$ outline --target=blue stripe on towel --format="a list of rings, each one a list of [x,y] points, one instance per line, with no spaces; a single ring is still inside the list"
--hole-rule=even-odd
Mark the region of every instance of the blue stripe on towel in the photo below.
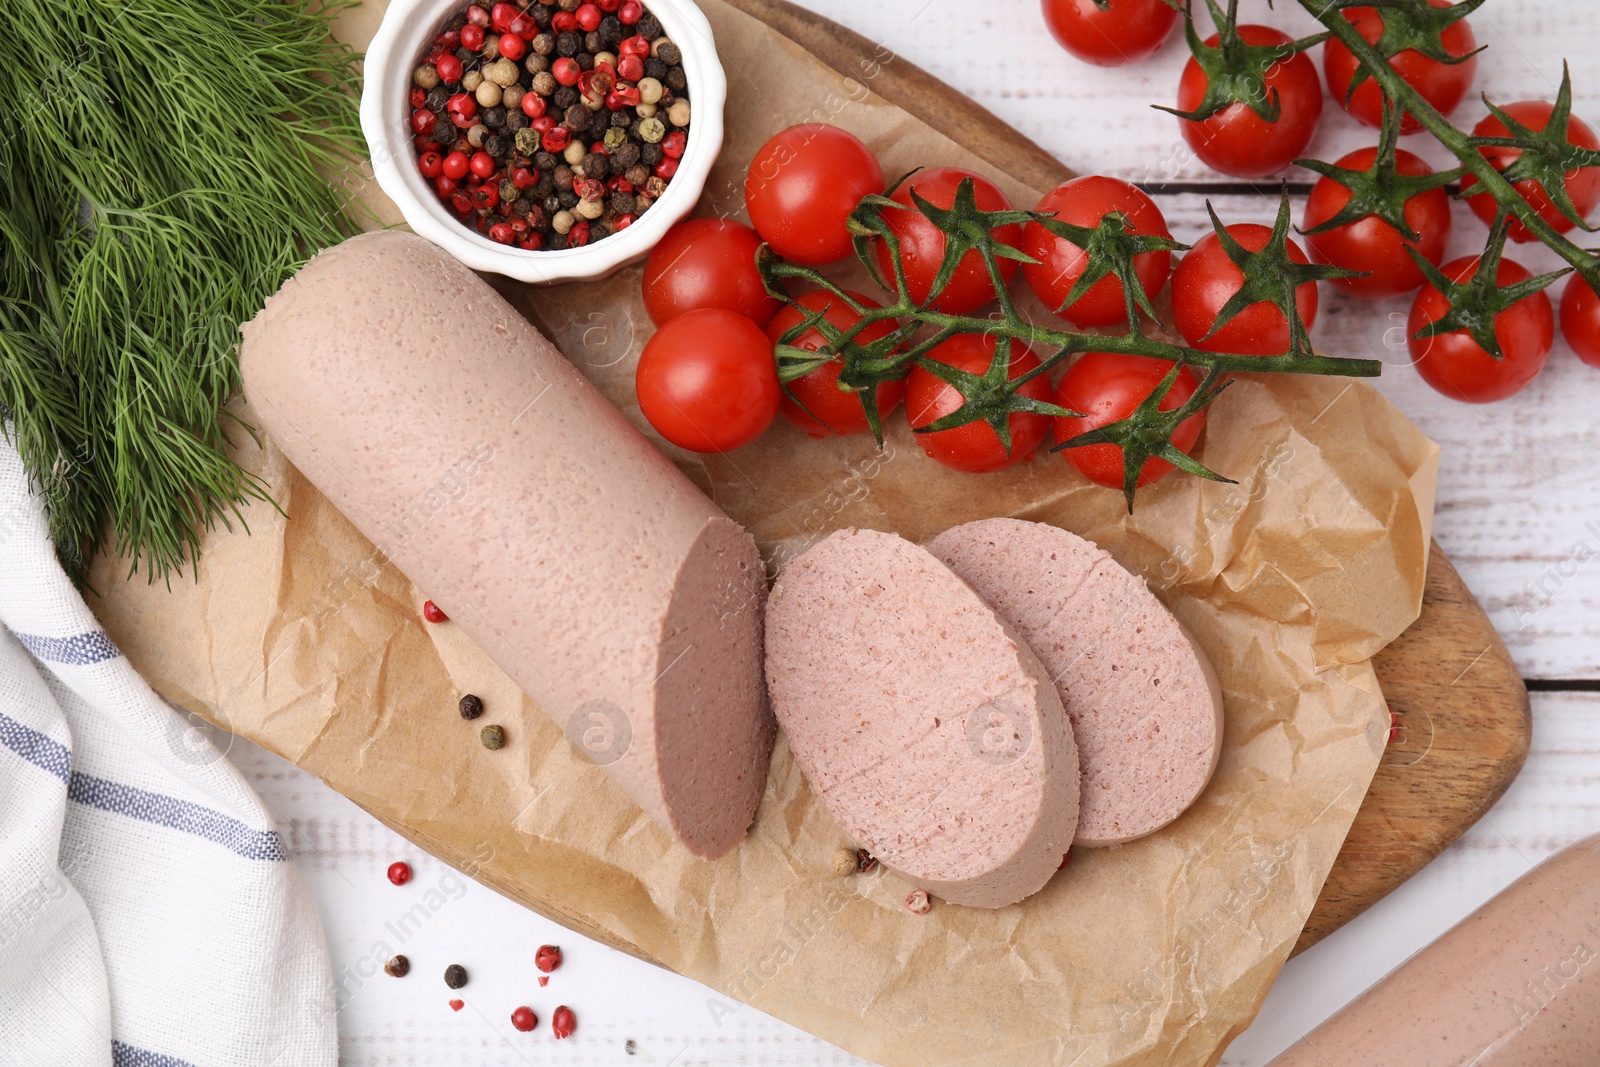
[[[93,631],[62,638],[20,633],[14,635],[38,659],[52,663],[68,665],[90,665],[116,658],[121,654],[103,631]]]
[[[37,766],[65,782],[71,781],[71,752],[66,746],[0,712],[0,744],[14,752],[23,759]]]
[[[276,831],[255,829],[236,819],[201,805],[75,771],[71,779],[68,795],[70,800],[106,811],[177,830],[212,841],[247,859],[269,861],[285,861],[287,857]]]
[[[112,1043],[113,1063],[114,1067],[194,1067],[189,1062],[174,1057],[137,1048],[115,1040]]]

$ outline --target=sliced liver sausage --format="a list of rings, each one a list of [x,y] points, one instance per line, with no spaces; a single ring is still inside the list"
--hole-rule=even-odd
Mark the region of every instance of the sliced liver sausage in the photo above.
[[[1012,904],[1041,888],[1058,868],[1073,837],[1078,808],[1078,760],[1069,725],[1041,663],[981,599],[928,551],[890,534],[852,529],[832,534],[789,564],[773,588],[767,612],[767,676],[775,712],[802,771],[846,834],[919,887],[948,902],[990,908]]]
[[[764,790],[774,728],[762,685],[761,616],[766,581],[754,542],[623,418],[553,346],[473,273],[421,238],[393,231],[361,235],[316,256],[245,328],[241,360],[247,396],[276,443],[303,474],[507,672],[658,823],[701,857],[723,856],[744,836]]]
[[[1222,698],[1214,671],[1189,634],[1138,577],[1125,570],[1103,549],[1069,532],[1046,524],[1003,518],[975,521],[949,530],[929,542],[928,549],[973,587],[1020,634],[1048,668],[1074,728],[1082,772],[1081,804],[1076,843],[1088,846],[1115,844],[1144,836],[1173,821],[1199,797],[1215,769],[1222,738]]]

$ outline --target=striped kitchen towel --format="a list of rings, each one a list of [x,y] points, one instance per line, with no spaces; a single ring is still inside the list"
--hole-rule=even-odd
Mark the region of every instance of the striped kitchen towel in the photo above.
[[[328,957],[317,913],[261,800],[214,747],[153,692],[102,631],[54,557],[41,507],[11,442],[0,440],[0,1064],[87,1067],[332,1067],[336,1060],[336,1028]]]

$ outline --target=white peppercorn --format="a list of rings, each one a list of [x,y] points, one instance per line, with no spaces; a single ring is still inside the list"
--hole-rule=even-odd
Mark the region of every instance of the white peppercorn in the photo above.
[[[503,57],[488,67],[485,71],[485,76],[503,88],[517,83],[519,76],[519,70],[516,64],[509,59]]]
[[[604,206],[601,200],[580,200],[573,210],[580,218],[593,220],[600,217],[604,212]]]
[[[635,110],[639,118],[643,119],[654,117],[658,111],[658,106],[653,103],[642,103],[635,106]]]
[[[474,93],[475,98],[480,106],[486,108],[495,106],[500,104],[502,96],[502,86],[486,77],[480,83]]]
[[[436,68],[431,64],[423,64],[415,69],[413,76],[414,84],[425,90],[431,90],[440,84],[440,78]]]
[[[663,85],[657,78],[646,77],[637,82],[637,88],[640,94],[641,101],[646,104],[655,105],[661,98],[663,90]]]
[[[563,159],[569,164],[575,166],[582,163],[587,152],[586,148],[579,140],[573,140],[567,146],[563,153]]]
[[[484,140],[490,133],[489,128],[485,124],[480,122],[469,128],[467,135],[468,142],[475,148],[483,145]]]
[[[672,104],[667,113],[668,120],[676,127],[684,127],[689,124],[691,110],[689,100],[679,98]]]
[[[551,220],[552,229],[559,234],[567,234],[576,222],[576,218],[572,212],[565,210],[557,211]]]
[[[512,84],[505,87],[502,93],[502,102],[510,111],[519,108],[522,99],[528,91],[519,84]]]
[[[480,70],[471,70],[465,72],[461,80],[462,89],[466,92],[475,92],[478,87],[482,84],[484,77]]]

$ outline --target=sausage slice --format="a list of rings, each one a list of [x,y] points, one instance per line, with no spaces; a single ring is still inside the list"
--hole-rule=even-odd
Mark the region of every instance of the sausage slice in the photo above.
[[[927,548],[974,588],[1021,635],[1048,668],[1074,730],[1081,760],[1082,788],[1076,843],[1087,846],[1116,844],[1142,837],[1173,821],[1201,795],[1217,764],[1223,729],[1221,690],[1210,663],[1188,632],[1139,579],[1093,543],[1052,525],[1005,518],[975,521],[943,532]]]
[[[1054,688],[1038,659],[973,591],[927,551],[888,533],[851,529],[832,534],[789,564],[773,588],[767,611],[767,678],[776,714],[802,771],[844,831],[886,865],[935,896],[952,903],[993,908],[1011,904],[1039,890],[1055,872],[1072,840],[1078,812],[1078,762],[1074,741]]]
[[[318,255],[245,326],[241,359],[246,392],[260,420],[293,464],[460,627],[660,825],[700,857],[721,857],[743,837],[764,791],[774,727],[762,685],[761,622],[766,580],[754,541],[625,420],[558,351],[475,274],[420,237],[390,230],[360,235]]]

